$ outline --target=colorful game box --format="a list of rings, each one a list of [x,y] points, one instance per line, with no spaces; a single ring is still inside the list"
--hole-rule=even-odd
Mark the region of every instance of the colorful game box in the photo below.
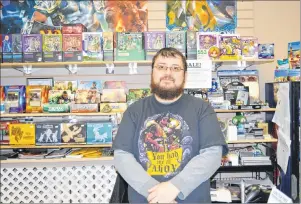
[[[103,91],[101,97],[101,101],[104,102],[121,103],[127,102],[126,101],[126,94],[124,89],[103,89]]]
[[[130,101],[136,101],[143,98],[147,97],[151,95],[151,90],[149,88],[145,88],[143,89],[129,89],[128,96],[127,94],[127,99],[128,103]]]
[[[43,112],[43,105],[47,103],[48,103],[48,94],[51,87],[50,86],[38,85],[29,85],[31,86],[26,86],[26,113],[37,113]]]
[[[12,34],[12,48],[13,58],[13,62],[21,62],[19,63],[23,62],[23,58],[22,45],[23,47],[22,42],[22,35],[20,34]]]
[[[103,113],[120,113],[124,112],[127,108],[128,107],[127,103],[101,103],[100,106],[100,112]]]
[[[0,144],[9,144],[9,124],[15,124],[20,122],[17,120],[9,120],[7,121],[0,121]]]
[[[4,86],[0,86],[0,113],[5,113],[5,99]]]
[[[166,47],[172,47],[178,49],[185,57],[186,55],[186,32],[184,31],[169,31],[167,32],[166,33]]]
[[[12,145],[34,145],[35,143],[35,124],[10,124],[9,127],[9,144]]]
[[[259,44],[258,47],[258,58],[261,59],[274,59],[274,43],[269,43],[271,44]]]
[[[4,86],[5,102],[5,112],[8,113],[21,113],[25,112],[26,106],[26,101],[25,97],[26,93],[26,90],[25,86],[21,85],[22,86]]]
[[[29,34],[25,35],[22,35],[23,49],[23,56],[24,62],[42,62],[42,35],[38,34]]]
[[[197,58],[197,32],[193,31],[187,31],[187,45],[186,43],[187,47],[187,59],[190,60],[196,60]]]
[[[291,69],[295,69],[299,68],[300,70],[300,41],[295,41],[297,42],[292,42],[288,43],[288,55],[290,66]]]
[[[41,124],[39,123],[35,125],[36,131],[35,129],[36,137],[36,145],[56,145],[61,143],[60,130],[60,124],[58,123],[49,123]]]
[[[242,55],[242,59],[257,59],[258,57],[258,38],[254,37],[241,37],[241,45]]]
[[[289,69],[275,69],[274,72],[274,81],[277,82],[288,82]]]
[[[62,28],[62,33],[65,34],[82,34],[83,32],[87,32],[87,28],[82,24],[64,24]]]
[[[114,37],[113,32],[103,32],[103,60],[106,61],[113,61],[114,59],[114,46],[113,48]]]
[[[103,61],[103,57],[102,40],[102,33],[100,32],[85,32],[81,35],[83,35],[83,60],[86,61]]]
[[[143,33],[138,33],[132,32],[134,33],[117,33],[117,40],[116,59],[118,61],[127,61],[144,60],[145,58],[145,53],[143,47]]]
[[[10,34],[3,34],[2,46],[3,62],[6,63],[11,63],[13,62],[12,47],[12,35]]]
[[[105,80],[103,89],[126,89],[126,82],[124,81],[106,81]]]
[[[48,103],[43,105],[43,112],[46,113],[69,113],[70,111],[70,104],[50,104]]]
[[[241,47],[241,40],[239,35],[237,34],[223,34],[219,36],[220,59],[223,60],[241,60],[242,56]]]
[[[44,62],[61,62],[62,60],[62,35],[60,34],[47,34],[43,35],[43,58]]]
[[[73,100],[74,102],[74,96],[71,92],[70,90],[49,90],[48,99],[49,104],[70,104]]]
[[[87,123],[87,144],[111,144],[112,142],[112,124],[110,123]]]
[[[78,90],[88,90],[92,89],[93,90],[98,90],[96,91],[101,92],[102,88],[102,82],[99,80],[79,80],[78,83]]]
[[[85,144],[86,142],[86,126],[85,124],[73,123],[61,123],[61,143],[64,144]]]
[[[99,109],[99,104],[78,104],[72,103],[71,106],[71,112],[74,113],[89,113],[100,112],[98,111]]]
[[[204,60],[215,59],[219,58],[220,54],[219,43],[219,34],[215,32],[198,32],[197,35],[197,59],[200,60]]]
[[[78,104],[91,104],[100,103],[100,94],[97,90],[93,89],[89,89],[91,90],[77,90],[76,92],[75,99],[75,103]]]
[[[63,60],[66,61],[74,61],[74,62],[78,61],[82,61],[82,34],[63,34]]]
[[[70,90],[73,95],[76,92],[77,88],[77,81],[67,81],[55,80],[54,83],[54,85],[52,89],[55,90]]]
[[[144,32],[144,36],[145,46],[144,44],[146,55],[146,60],[152,60],[155,54],[161,49],[165,47],[165,32]]]

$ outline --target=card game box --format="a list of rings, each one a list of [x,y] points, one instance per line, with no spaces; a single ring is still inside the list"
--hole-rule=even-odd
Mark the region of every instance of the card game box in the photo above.
[[[161,49],[165,47],[165,32],[144,32],[144,38],[145,45],[144,43],[146,58],[146,60],[152,60],[155,54]]]
[[[2,48],[3,62],[6,63],[11,63],[13,62],[12,47],[12,35],[10,34],[3,34],[2,37],[3,37],[2,44]]]
[[[186,42],[187,50],[187,60],[196,60],[197,58],[197,32],[195,31],[187,31],[186,36],[187,34],[187,44]]]
[[[170,31],[166,32],[166,47],[172,47],[178,49],[186,58],[186,32],[184,31]]]
[[[116,56],[115,60],[118,61],[133,61],[137,60],[137,61],[146,59],[145,58],[145,53],[143,47],[143,33],[131,32],[133,33],[126,33],[122,32],[124,33],[117,33],[117,39]]]
[[[87,123],[87,144],[112,144],[112,123]]]
[[[51,87],[50,86],[42,85],[29,85],[31,86],[26,86],[26,113],[39,113],[43,112],[43,105],[47,103],[48,103],[48,94]]]
[[[220,58],[222,60],[241,60],[242,56],[241,47],[241,39],[239,35],[237,34],[223,34],[219,36]]]
[[[10,120],[8,121],[0,121],[0,144],[9,144],[9,124],[16,124],[20,122],[17,120]]]
[[[103,89],[101,97],[101,101],[104,102],[121,103],[127,102],[126,101],[126,94],[124,89]]]
[[[23,62],[23,58],[22,45],[23,47],[22,40],[22,35],[20,34],[12,34],[12,48],[13,58],[13,62],[19,62],[19,63]]]
[[[261,59],[274,59],[274,43],[269,43],[271,44],[259,44],[258,47],[258,58]]]
[[[69,81],[61,80],[63,81],[59,80],[54,80],[54,85],[52,89],[53,90],[70,90],[72,94],[76,94],[75,93],[78,87],[77,82],[78,81]]]
[[[34,145],[35,143],[35,124],[26,124],[22,123],[24,124],[9,124],[9,144],[12,145]]]
[[[103,89],[126,89],[126,82],[124,81],[106,81],[105,80]]]
[[[63,60],[69,62],[69,61],[73,62],[82,61],[82,34],[63,34]]]
[[[83,61],[103,61],[103,57],[102,40],[103,37],[101,32],[85,32],[81,35],[83,35]]]
[[[206,60],[215,59],[219,58],[220,54],[219,43],[219,34],[215,32],[198,32],[197,35],[197,59],[200,60]]]
[[[63,60],[62,57],[62,35],[60,34],[46,34],[41,36],[43,36],[43,58],[44,62],[60,62]]]
[[[151,95],[151,90],[149,88],[146,88],[142,89],[129,89],[129,91],[127,97],[127,101],[129,102],[133,102],[143,98],[147,97]]]
[[[78,90],[96,90],[100,93],[102,89],[102,84],[101,80],[79,80],[78,83]]]
[[[64,144],[85,144],[86,142],[86,124],[74,123],[61,123],[61,143]]]
[[[128,107],[127,103],[100,103],[100,112],[103,113],[119,113],[124,112],[127,108]]]
[[[62,33],[65,34],[82,34],[83,32],[87,32],[87,28],[82,24],[64,24],[62,27]]]
[[[74,113],[89,113],[100,112],[98,111],[99,109],[99,104],[78,104],[72,103],[71,106],[71,112]]]
[[[43,104],[43,112],[46,113],[69,113],[70,111],[70,104],[52,104],[46,103],[48,104]]]
[[[36,145],[56,145],[61,143],[60,124],[58,123],[38,123],[35,125],[36,131],[35,129],[36,139]]]
[[[100,103],[100,94],[97,90],[93,89],[89,89],[91,90],[77,90],[75,96],[75,103],[78,104],[95,104]]]
[[[26,93],[26,87],[22,85],[20,86],[4,86],[5,104],[5,112],[8,113],[21,113],[25,112],[26,108],[26,97],[25,99]]]
[[[74,94],[72,94],[70,90],[49,90],[48,97],[48,103],[51,104],[70,104],[73,100],[74,102]]]
[[[41,62],[43,61],[42,54],[42,35],[40,34],[25,34],[27,35],[22,35],[23,49],[23,56],[24,62]]]
[[[103,60],[106,61],[113,61],[114,59],[114,46],[113,48],[114,37],[113,32],[103,32]]]
[[[242,55],[242,59],[257,59],[258,57],[258,38],[254,37],[241,37],[241,45]]]

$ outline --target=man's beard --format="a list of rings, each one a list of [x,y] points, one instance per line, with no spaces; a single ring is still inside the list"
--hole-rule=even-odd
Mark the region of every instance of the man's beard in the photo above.
[[[157,85],[154,81],[152,76],[151,81],[151,89],[152,93],[156,95],[160,98],[166,100],[172,100],[178,97],[182,94],[184,90],[185,80],[183,80],[182,84],[178,87],[174,86],[176,87],[171,88],[161,87],[160,85],[162,78],[158,84]]]

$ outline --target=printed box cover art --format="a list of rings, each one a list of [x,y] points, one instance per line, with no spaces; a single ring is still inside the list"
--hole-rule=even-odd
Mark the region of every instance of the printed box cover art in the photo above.
[[[240,60],[241,58],[241,40],[239,35],[222,34],[219,38],[220,50],[220,59],[223,60]]]
[[[145,40],[145,49],[148,50],[159,50],[165,47],[165,32],[144,32]]]
[[[42,52],[42,36],[39,34],[29,34],[25,35],[22,35],[23,47],[23,52],[25,53],[38,52],[38,53]]]
[[[103,34],[103,50],[113,51],[113,40],[114,42],[113,38],[114,34],[113,36],[113,32],[105,32],[101,33]]]
[[[104,89],[126,89],[126,82],[124,81],[105,81],[104,84]]]
[[[207,32],[209,33],[199,32],[201,33],[197,33],[197,59],[200,60],[211,59],[215,59],[219,57],[220,56],[219,41],[219,34],[214,32]]]
[[[254,59],[258,58],[258,38],[254,37],[241,37],[241,45],[242,55],[243,59]]]
[[[124,89],[103,89],[103,91],[101,97],[101,101],[104,102],[110,102],[115,103],[122,102],[126,102],[126,94]]]
[[[71,92],[70,90],[49,90],[49,95],[48,100],[49,104],[68,104],[74,101],[74,96]]]
[[[83,57],[84,61],[102,61],[103,59],[102,40],[102,33],[98,32],[86,32],[84,33],[83,34]]]
[[[45,34],[47,35],[43,35],[43,52],[61,52],[62,50],[62,35],[58,34]]]
[[[87,144],[111,144],[112,142],[112,124],[110,123],[87,123]]]
[[[101,80],[79,80],[78,83],[78,90],[88,90],[92,89],[93,90],[98,90],[96,91],[101,92],[102,88],[102,84]]]
[[[26,86],[26,111],[27,113],[38,112],[43,112],[42,105],[46,103],[48,103],[48,95],[50,87],[51,86],[36,85],[32,85],[30,86]]]
[[[190,60],[196,60],[197,58],[197,32],[193,31],[187,31],[186,36],[187,34],[187,44],[186,42],[187,48],[187,59]]]
[[[64,52],[75,51],[82,51],[82,34],[64,34],[63,37],[63,50]]]
[[[82,143],[80,144],[86,143],[86,126],[85,124],[71,123],[61,123],[61,135],[62,143]]]
[[[179,50],[186,56],[186,32],[184,31],[174,31],[172,32],[166,32],[166,47],[171,47],[175,48]]]
[[[74,94],[76,92],[77,88],[77,81],[65,81],[55,80],[54,83],[53,90],[69,90]]]
[[[22,35],[20,34],[12,34],[12,52],[15,53],[22,53]]]
[[[100,93],[96,90],[91,89],[89,90],[77,90],[76,92],[75,99],[75,103],[80,104],[89,104],[100,103]]]
[[[9,134],[10,132],[9,138],[10,142],[8,142],[12,145],[34,145],[35,143],[35,125],[33,124],[10,124],[9,127]]]
[[[46,124],[36,124],[36,144],[41,144],[39,145],[45,144],[50,145],[48,144],[53,144],[55,145],[60,143],[61,142],[60,133],[60,124],[58,123],[50,124],[52,123],[48,123]]]
[[[258,47],[258,58],[261,59],[274,59],[274,43],[268,43],[266,44],[259,44]]]
[[[4,86],[5,102],[6,100],[5,108],[5,112],[10,113],[21,113],[25,112],[26,106],[26,97],[25,99],[26,93],[26,86]]]
[[[9,34],[3,34],[2,37],[3,38],[2,41],[2,51],[3,53],[7,53],[12,52],[12,36]]]

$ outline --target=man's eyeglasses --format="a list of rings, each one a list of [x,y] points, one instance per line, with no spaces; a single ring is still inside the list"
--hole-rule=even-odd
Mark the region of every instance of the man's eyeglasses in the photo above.
[[[179,66],[177,66],[175,65],[170,67],[163,65],[155,65],[157,66],[153,66],[160,71],[167,71],[167,69],[170,69],[170,71],[175,72],[179,72],[185,69]]]

